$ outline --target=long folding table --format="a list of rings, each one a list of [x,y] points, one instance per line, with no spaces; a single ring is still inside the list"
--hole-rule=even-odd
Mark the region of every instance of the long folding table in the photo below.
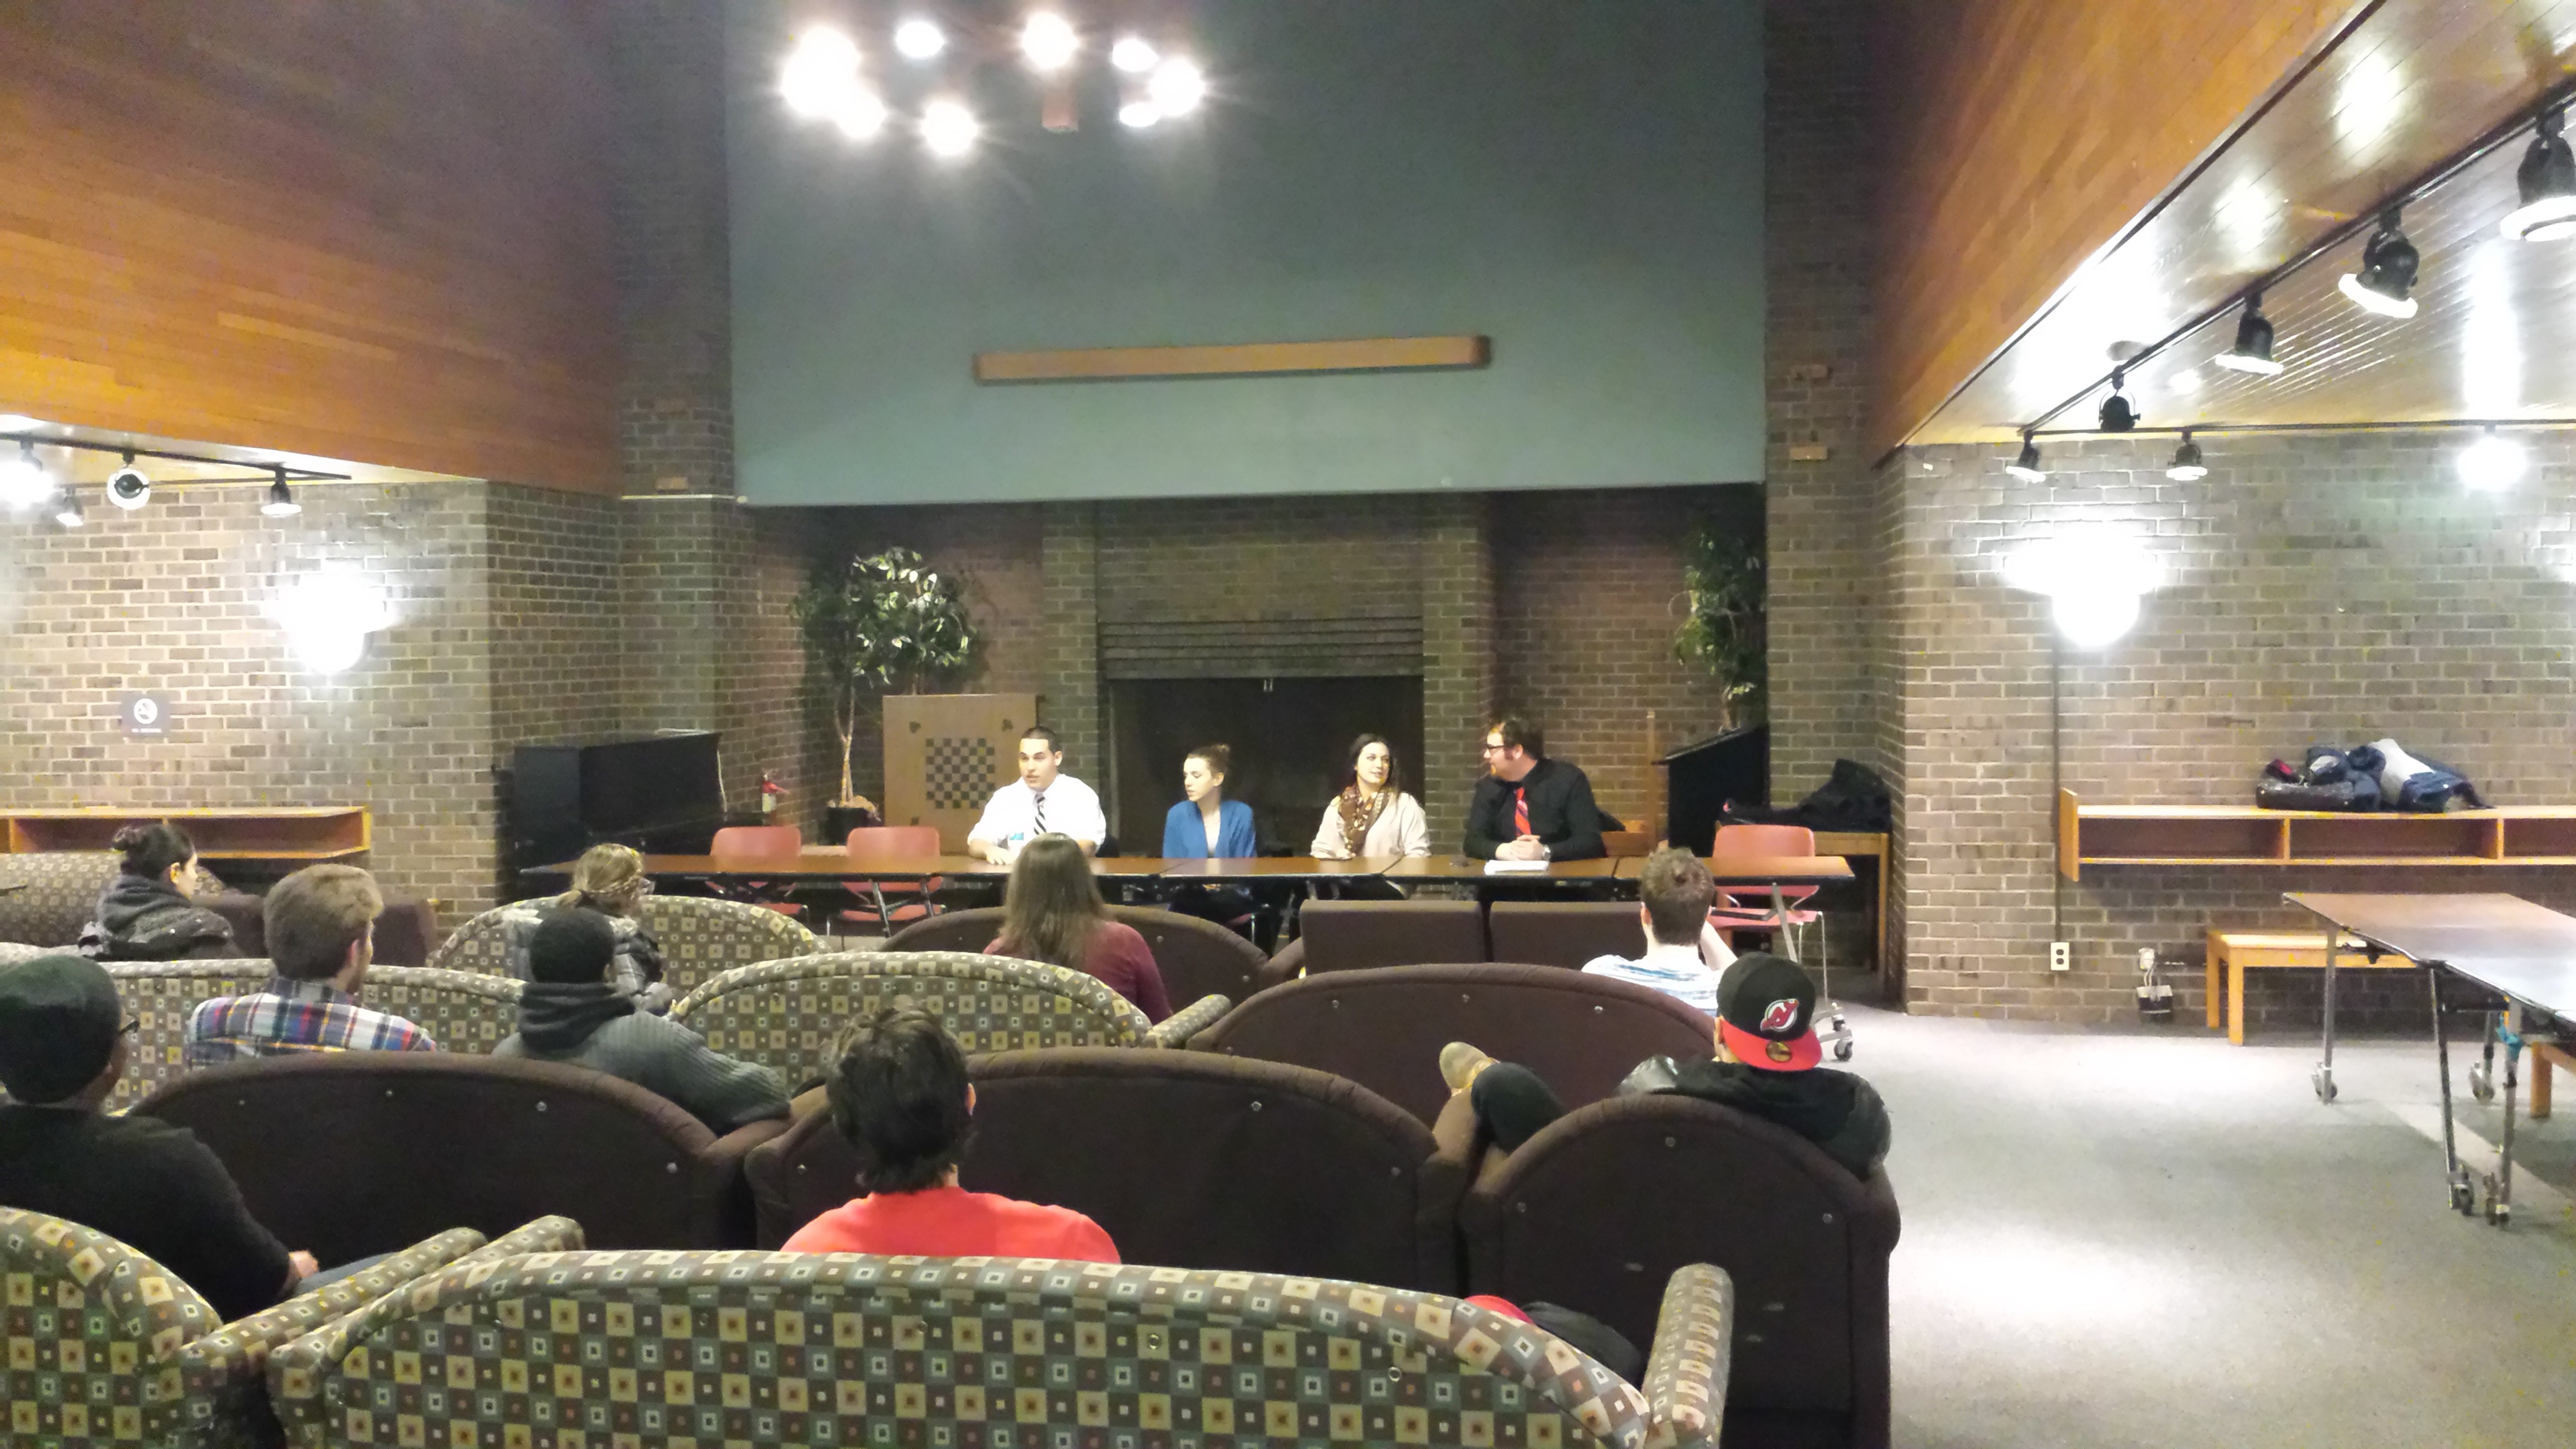
[[[2576,919],[2502,893],[2438,894],[2354,894],[2293,892],[2283,899],[2317,916],[2329,926],[2321,1059],[2311,1079],[2321,1102],[2332,1103],[2336,956],[2343,936],[2353,937],[2370,960],[2397,954],[2428,968],[2442,1109],[2445,1178],[2453,1208],[2476,1216],[2480,1188],[2484,1188],[2486,1220],[2500,1226],[2510,1221],[2518,1058],[2522,1045],[2562,1043],[2576,1014]],[[2488,1015],[2489,1069],[2472,1071],[2472,1089],[2483,1098],[2492,1090],[2491,1053],[2499,1040],[2504,1047],[2503,1119],[2498,1171],[2473,1178],[2458,1160],[2443,983],[2453,976],[2502,1001],[2502,1011]]]

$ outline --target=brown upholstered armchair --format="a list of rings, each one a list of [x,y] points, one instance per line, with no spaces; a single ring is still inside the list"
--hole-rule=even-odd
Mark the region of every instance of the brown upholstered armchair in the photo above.
[[[592,1242],[609,1247],[722,1247],[748,1244],[753,1229],[741,1158],[786,1127],[783,1119],[753,1123],[720,1138],[684,1109],[635,1084],[570,1065],[460,1054],[348,1052],[264,1059],[194,1072],[157,1090],[135,1110],[190,1130],[224,1161],[256,1219],[326,1261],[347,1261],[418,1237],[424,1224],[469,1226],[494,1233],[542,1216],[564,1215],[582,1224]]]
[[[975,1057],[975,1134],[960,1177],[966,1188],[1074,1208],[1101,1224],[1126,1259],[1169,1265],[1290,1273],[1452,1292],[1458,1280],[1455,1211],[1471,1162],[1472,1120],[1445,1152],[1425,1125],[1361,1085],[1305,1068],[1198,1053],[1067,1047]],[[857,1159],[827,1113],[816,1113],[754,1152],[748,1162],[763,1246],[775,1247],[806,1222],[853,1197]]]
[[[1222,926],[1174,911],[1149,907],[1109,906],[1109,917],[1138,931],[1146,941],[1163,976],[1170,1001],[1191,1003],[1213,993],[1239,1002],[1258,990],[1268,958],[1251,942]],[[998,907],[953,911],[909,925],[885,941],[882,950],[979,952],[999,934],[1004,913]]]
[[[1570,1107],[1604,1098],[1639,1061],[1654,1055],[1706,1058],[1714,1053],[1714,1020],[1665,994],[1633,984],[1554,967],[1479,963],[1406,966],[1308,976],[1259,993],[1192,1040],[1192,1048],[1312,1067],[1362,1083],[1427,1122],[1435,1121],[1450,1096],[1436,1063],[1443,1044],[1464,1039],[1495,1057],[1528,1065],[1550,1083]]]
[[[1644,1095],[1597,1101],[1550,1124],[1508,1156],[1488,1150],[1460,1211],[1469,1291],[1564,1304],[1598,1316],[1634,1339],[1655,1329],[1659,1285],[1682,1264],[1712,1263],[1732,1277],[1740,1304],[1723,1440],[1729,1447],[1831,1444],[1882,1449],[1890,1439],[1888,1269],[1900,1226],[1896,1199],[1883,1171],[1859,1180],[1796,1133],[1724,1106],[1677,1095]],[[1473,1133],[1472,1112],[1462,1101],[1442,1125],[1452,1138]]]
[[[1346,901],[1320,900],[1308,902],[1299,913],[1300,938],[1284,947],[1263,968],[1261,980],[1267,985],[1309,975],[1429,962],[1479,962],[1489,959],[1483,904],[1468,900]]]

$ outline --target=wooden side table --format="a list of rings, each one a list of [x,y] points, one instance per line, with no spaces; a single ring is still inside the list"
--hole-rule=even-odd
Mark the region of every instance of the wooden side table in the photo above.
[[[2322,934],[2223,930],[2213,927],[2208,930],[2205,961],[2207,1026],[2219,1027],[2223,1011],[2230,1042],[2244,1045],[2244,973],[2252,968],[2299,967],[2323,970],[2326,965],[2326,939]],[[2358,949],[2348,947],[2336,958],[2339,969],[2362,967],[2404,968],[2415,964],[2402,957],[2388,956],[2374,962]]]

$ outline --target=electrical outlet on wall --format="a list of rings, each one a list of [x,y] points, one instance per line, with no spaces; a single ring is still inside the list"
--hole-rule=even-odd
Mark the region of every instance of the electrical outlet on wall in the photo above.
[[[2151,976],[2155,973],[2157,962],[2157,954],[2153,947],[2141,947],[2137,953],[2138,967],[2142,975]]]
[[[2049,957],[2050,969],[2056,973],[2071,970],[2071,943],[2064,941],[2052,941],[2049,948]]]

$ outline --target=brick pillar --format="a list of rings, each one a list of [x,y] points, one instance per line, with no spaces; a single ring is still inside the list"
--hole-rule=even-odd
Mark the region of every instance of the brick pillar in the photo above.
[[[1435,852],[1452,853],[1462,848],[1467,803],[1483,770],[1479,735],[1496,708],[1497,677],[1495,607],[1486,500],[1480,495],[1440,495],[1424,499],[1422,556],[1424,760],[1409,766],[1427,813]]]
[[[1040,716],[1058,735],[1067,755],[1066,770],[1100,790],[1107,806],[1111,794],[1108,741],[1104,738],[1098,660],[1098,577],[1096,511],[1093,504],[1057,504],[1046,509],[1041,554],[1043,580],[1045,656],[1040,677]]]

